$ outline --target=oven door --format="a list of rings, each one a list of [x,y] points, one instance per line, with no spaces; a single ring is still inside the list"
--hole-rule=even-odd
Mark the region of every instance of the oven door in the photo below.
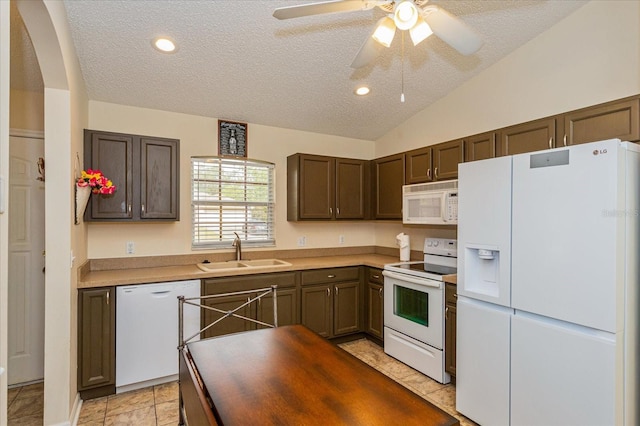
[[[384,270],[384,325],[396,331],[439,349],[443,349],[444,317],[444,297],[443,282]]]

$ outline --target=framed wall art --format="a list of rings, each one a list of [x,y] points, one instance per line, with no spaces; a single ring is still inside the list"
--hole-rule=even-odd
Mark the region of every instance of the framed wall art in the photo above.
[[[219,155],[222,156],[247,157],[247,124],[245,123],[235,122],[223,120],[218,120],[219,150]]]

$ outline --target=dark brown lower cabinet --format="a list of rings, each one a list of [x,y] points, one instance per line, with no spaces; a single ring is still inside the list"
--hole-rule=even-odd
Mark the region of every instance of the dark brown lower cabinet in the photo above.
[[[78,389],[83,399],[88,399],[115,393],[115,289],[111,287],[79,290],[78,303]]]
[[[290,272],[219,278],[204,279],[204,295],[226,294],[240,291],[252,291],[250,294],[222,296],[203,300],[204,305],[214,307],[225,312],[232,311],[260,293],[251,290],[266,288],[272,285],[278,285],[277,292],[278,326],[299,324],[299,307],[296,287],[296,273]],[[264,326],[238,318],[230,317],[224,319],[201,334],[203,338],[217,336],[261,328]],[[270,295],[264,297],[260,300],[242,308],[235,313],[239,315],[258,320],[269,324],[273,324],[273,300]],[[202,327],[205,327],[225,315],[216,311],[203,309],[202,320]]]
[[[346,267],[306,271],[302,272],[301,303],[301,322],[314,331],[324,337],[330,338],[362,331],[361,320],[362,292],[360,267]]]
[[[456,334],[457,312],[457,286],[446,282],[445,293],[445,371],[454,377],[456,374]]]
[[[368,278],[366,286],[366,304],[367,308],[366,315],[366,331],[367,333],[380,339],[383,339],[384,309],[384,292],[382,270],[374,268],[369,268],[368,274]]]

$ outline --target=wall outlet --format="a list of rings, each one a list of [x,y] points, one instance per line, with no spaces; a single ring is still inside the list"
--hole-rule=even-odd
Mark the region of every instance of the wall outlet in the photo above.
[[[344,235],[339,235],[339,244],[343,245],[345,243],[345,239]]]
[[[126,244],[126,254],[134,254],[135,252],[135,245],[133,241],[127,241]]]
[[[302,247],[305,246],[306,246],[306,236],[300,236],[298,239],[298,246]]]

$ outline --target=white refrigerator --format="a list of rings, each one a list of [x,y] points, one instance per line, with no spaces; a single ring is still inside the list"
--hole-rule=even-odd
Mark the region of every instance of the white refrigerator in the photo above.
[[[638,414],[639,298],[640,153],[639,145],[611,140],[461,164],[459,170],[457,350],[456,409],[481,425],[548,425],[637,425],[640,421]]]

